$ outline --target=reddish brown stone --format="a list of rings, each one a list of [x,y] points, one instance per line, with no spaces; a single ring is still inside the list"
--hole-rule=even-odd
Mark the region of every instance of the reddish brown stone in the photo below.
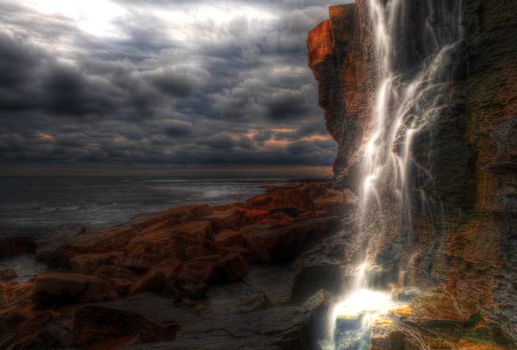
[[[309,32],[307,39],[307,43],[309,59],[309,66],[312,68],[321,63],[329,59],[329,55],[330,56],[334,55],[334,49],[332,33],[331,28],[331,24],[330,20],[325,20]]]
[[[249,267],[245,259],[241,255],[236,253],[232,253],[224,257],[218,262],[218,266],[221,272],[224,279],[228,281],[235,281],[241,279],[249,271]]]
[[[188,294],[192,296],[197,297],[203,294],[209,284],[217,278],[218,272],[216,262],[199,260],[201,261],[196,261],[185,264],[179,276],[179,283],[181,288]]]
[[[135,283],[130,287],[130,294],[135,294],[143,292],[150,292],[161,293],[166,288],[171,289],[174,281],[178,276],[181,270],[181,261],[174,259],[167,259],[157,265],[150,270]]]
[[[132,271],[120,267],[109,265],[102,265],[94,272],[94,276],[105,280],[116,290],[119,295],[128,295],[130,286],[136,281],[137,277]]]
[[[235,246],[242,246],[245,244],[245,240],[243,236],[237,231],[228,229],[224,229],[215,236],[214,241],[219,244],[226,247]]]
[[[35,281],[35,299],[39,302],[57,302],[61,303],[70,302],[85,302],[105,300],[113,297],[113,292],[107,282],[97,277],[68,273],[45,273],[38,276]]]
[[[207,205],[189,205],[169,209],[156,214],[145,215],[134,220],[130,223],[135,229],[144,234],[173,227],[189,221],[193,221],[198,220],[212,214],[213,212],[213,208]]]
[[[90,254],[84,254],[75,256],[70,259],[70,267],[72,271],[77,273],[84,274],[90,274],[97,270],[100,265],[112,265],[121,266],[123,263],[126,255],[122,252],[110,252],[112,253]]]
[[[322,217],[298,222],[278,228],[270,225],[254,225],[245,227],[240,231],[243,236],[249,237],[251,245],[249,248],[253,250],[260,256],[262,261],[270,263],[273,262],[285,261],[291,257],[304,242],[311,238],[322,237],[327,234],[334,232],[339,226],[339,218],[335,217]]]
[[[42,257],[50,266],[69,266],[71,258],[77,255],[86,254],[93,254],[123,251],[132,238],[136,236],[137,232],[132,226],[123,226],[110,229],[102,230],[92,234],[87,234],[79,236],[71,243],[60,247],[46,254]]]

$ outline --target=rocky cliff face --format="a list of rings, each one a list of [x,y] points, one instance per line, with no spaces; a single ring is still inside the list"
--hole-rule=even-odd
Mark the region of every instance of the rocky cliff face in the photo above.
[[[330,19],[323,22],[309,33],[307,41],[309,53],[309,64],[319,84],[319,102],[325,113],[325,117],[328,130],[338,144],[338,152],[334,167],[335,174],[348,181],[354,181],[360,158],[360,147],[367,131],[371,113],[371,109],[374,86],[374,77],[369,74],[372,70],[372,46],[367,14],[364,10],[364,2],[360,0],[357,5],[353,4],[329,7]]]
[[[388,233],[378,245],[377,260],[382,269],[376,283],[386,286],[390,283],[414,286],[436,293],[434,301],[427,300],[424,304],[435,304],[434,318],[446,319],[442,296],[450,297],[448,307],[456,311],[466,323],[481,320],[476,326],[487,333],[478,337],[507,345],[517,338],[517,193],[517,40],[516,2],[472,0],[462,4],[464,39],[455,59],[457,67],[444,94],[448,107],[434,124],[415,138],[413,156],[415,162],[431,172],[433,184],[425,189],[441,209],[439,219],[426,214],[419,208],[415,208],[415,238],[409,246],[403,244],[399,232]],[[372,66],[374,54],[367,2],[358,0],[355,4],[330,7],[330,18],[311,31],[308,36],[309,64],[319,85],[320,104],[324,111],[328,129],[339,146],[334,168],[336,179],[357,193],[359,188],[358,169],[362,145],[370,129],[376,74]],[[409,36],[397,38],[396,47],[404,47],[406,54],[398,63],[397,69],[410,73],[414,63],[425,54],[422,14],[425,2],[412,0],[401,23],[414,29]]]

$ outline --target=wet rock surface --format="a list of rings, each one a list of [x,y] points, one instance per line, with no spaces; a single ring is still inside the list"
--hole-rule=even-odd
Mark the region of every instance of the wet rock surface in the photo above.
[[[414,206],[412,241],[397,230],[388,231],[377,245],[377,269],[374,274],[373,285],[379,287],[402,285],[418,287],[424,294],[431,291],[435,297],[421,297],[412,308],[412,319],[404,324],[379,322],[377,335],[372,345],[376,349],[414,349],[426,346],[432,349],[501,349],[515,347],[517,318],[515,292],[516,271],[515,220],[515,168],[517,111],[516,58],[516,3],[476,0],[463,3],[462,19],[464,35],[456,60],[458,65],[442,96],[448,106],[433,126],[416,137],[413,144],[414,165],[432,174],[432,181],[422,188],[432,203],[427,207]],[[320,106],[324,109],[328,130],[340,145],[334,167],[336,178],[345,186],[359,193],[356,174],[360,147],[368,133],[376,75],[371,65],[374,53],[368,16],[367,2],[357,0],[356,4],[331,7],[328,20],[315,27],[308,35],[309,64],[319,85]],[[408,36],[397,38],[397,45],[407,51],[396,65],[411,68],[425,52],[425,43],[420,36],[426,4],[420,1],[406,2],[406,25],[414,29]],[[415,190],[411,195],[416,204],[423,192]]]

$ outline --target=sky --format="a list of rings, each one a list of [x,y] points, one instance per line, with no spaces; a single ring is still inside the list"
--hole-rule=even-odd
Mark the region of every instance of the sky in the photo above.
[[[307,65],[306,36],[308,31],[328,16],[328,6],[346,1],[294,0],[246,0],[212,1],[198,0],[0,0],[0,153],[1,173],[35,173],[45,169],[101,171],[148,169],[214,169],[273,169],[299,168],[309,172],[328,172],[336,151],[336,145],[325,130],[323,114],[317,103],[317,86]]]

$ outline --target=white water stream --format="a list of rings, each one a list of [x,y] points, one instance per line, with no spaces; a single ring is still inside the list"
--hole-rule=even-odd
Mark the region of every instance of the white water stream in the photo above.
[[[462,39],[461,12],[462,5],[460,0],[422,0],[420,5],[425,7],[426,18],[423,31],[418,37],[423,41],[424,54],[409,68],[403,64],[408,49],[401,38],[412,38],[408,31],[417,30],[405,24],[412,0],[367,0],[375,51],[377,83],[369,136],[363,146],[362,168],[361,173],[363,184],[360,190],[360,203],[358,213],[357,238],[362,250],[357,263],[355,282],[347,294],[335,304],[330,316],[327,339],[322,344],[322,349],[352,350],[367,349],[371,322],[380,315],[387,313],[395,304],[388,291],[368,290],[368,271],[374,266],[375,254],[387,230],[397,230],[409,243],[413,238],[413,197],[415,172],[431,179],[429,172],[412,161],[413,140],[418,133],[429,127],[442,113],[448,102],[444,95],[445,87],[450,78],[452,56]],[[415,43],[406,43],[409,47]],[[422,194],[422,200],[428,197]]]

